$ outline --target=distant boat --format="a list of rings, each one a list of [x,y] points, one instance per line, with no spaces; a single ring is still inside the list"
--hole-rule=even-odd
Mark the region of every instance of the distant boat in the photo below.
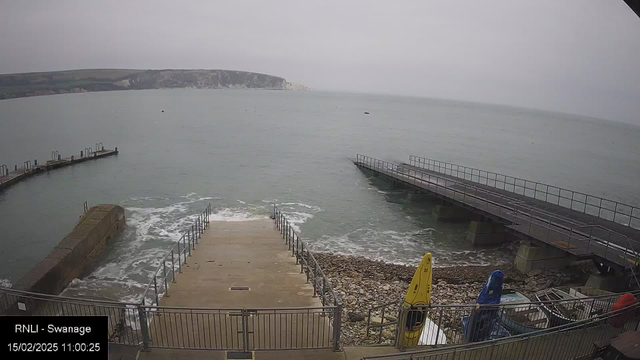
[[[502,307],[500,311],[500,321],[502,325],[514,335],[532,332],[544,329],[549,327],[549,319],[546,313],[542,310],[540,305],[535,304],[531,304],[531,300],[524,295],[516,291],[510,290],[504,290],[501,299],[501,305],[508,305],[513,304],[513,306]]]

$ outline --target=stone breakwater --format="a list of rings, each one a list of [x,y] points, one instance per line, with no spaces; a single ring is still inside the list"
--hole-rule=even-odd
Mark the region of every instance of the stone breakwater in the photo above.
[[[314,254],[343,303],[343,345],[373,344],[377,342],[377,331],[370,336],[366,336],[367,315],[368,309],[374,306],[392,302],[398,303],[404,296],[415,271],[416,267],[381,262],[355,256],[346,256],[322,253]],[[575,266],[560,270],[534,270],[523,276],[509,264],[492,266],[458,266],[437,268],[433,268],[433,283],[432,304],[473,304],[492,270],[501,269],[505,276],[504,288],[512,288],[529,295],[536,291],[551,287],[571,285],[583,285],[592,270],[590,266]],[[385,315],[385,322],[396,320],[398,305],[391,305]],[[394,337],[390,327],[384,329],[382,335],[382,343],[391,343]],[[459,322],[459,319],[451,319],[452,324]],[[377,317],[372,320],[378,323],[381,318]]]

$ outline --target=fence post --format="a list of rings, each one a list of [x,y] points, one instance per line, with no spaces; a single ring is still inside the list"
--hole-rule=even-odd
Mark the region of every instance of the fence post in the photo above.
[[[187,256],[186,245],[187,247],[186,238],[186,234],[183,234],[182,238],[183,242],[184,261],[184,264],[187,264]]]
[[[174,251],[172,248],[171,253],[171,259],[172,277],[172,282],[175,283],[176,281],[175,273],[174,256]]]
[[[243,351],[245,353],[249,352],[249,342],[248,323],[248,319],[249,313],[246,309],[242,309],[241,311],[242,329],[242,339],[243,347],[242,345]]]
[[[340,351],[340,338],[341,334],[342,316],[341,318],[342,312],[342,304],[338,303],[334,309],[334,317],[333,322],[334,320],[333,328],[334,326],[333,341],[333,351]]]
[[[154,275],[154,287],[155,293],[156,305],[159,305],[159,297],[157,285],[157,277],[158,276]]]
[[[187,230],[188,248],[188,256],[191,256],[191,246],[192,241],[191,236],[191,229]]]
[[[397,325],[398,327],[396,333],[396,340],[395,347],[402,351],[404,350],[404,344],[405,330],[406,320],[407,314],[405,309],[401,307],[399,311],[399,313]]]
[[[324,275],[322,278],[322,283],[321,298],[321,302],[324,307],[325,305],[325,294],[326,282],[326,278]]]
[[[165,293],[168,298],[169,296],[169,294],[167,280],[166,266],[166,262],[163,258],[163,273],[165,289]]]
[[[304,257],[304,242],[300,241],[302,242],[300,242],[302,247],[301,246],[300,256],[302,257],[300,262],[301,268],[301,272],[300,270],[301,275],[303,272],[304,264],[303,264],[305,260],[303,257]],[[307,277],[307,284],[308,282],[308,275]]]
[[[146,352],[150,352],[149,346],[150,340],[150,336],[148,326],[147,318],[145,310],[142,306],[138,306],[138,312],[140,324],[140,328],[142,333],[142,338],[143,342],[142,351]]]

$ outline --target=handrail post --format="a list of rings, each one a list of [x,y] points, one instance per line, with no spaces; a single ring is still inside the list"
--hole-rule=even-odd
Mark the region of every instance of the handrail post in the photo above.
[[[606,259],[607,258],[607,254],[610,244],[610,240],[612,231],[610,230],[609,229],[609,233],[607,241],[607,246],[605,250],[604,258]]]
[[[150,352],[149,345],[150,341],[150,337],[148,325],[146,312],[144,306],[138,306],[138,314],[142,336],[142,352]]]
[[[301,241],[300,244],[301,244],[301,248],[300,255],[301,259],[300,261],[301,269],[300,273],[302,274],[303,272],[305,259],[303,258],[304,256],[304,242]]]
[[[401,307],[399,311],[399,315],[397,324],[398,327],[396,333],[396,342],[395,346],[401,351],[405,351],[404,350],[405,330],[407,314],[407,309]]]
[[[166,266],[166,262],[163,258],[163,276],[164,280],[165,292],[166,296],[169,297],[168,285],[167,280]]]
[[[184,261],[184,264],[187,264],[187,247],[186,238],[186,234],[183,234],[182,238],[183,242]]]
[[[334,322],[333,326],[334,330],[333,337],[333,351],[340,351],[340,341],[342,321],[342,304],[338,303],[334,308]]]
[[[322,278],[322,285],[321,298],[321,302],[324,307],[326,302],[325,300],[325,296],[326,282],[326,278],[324,275]]]
[[[191,242],[192,242],[190,229],[188,229],[187,232],[187,242],[188,256],[191,256]]]
[[[174,250],[172,247],[171,254],[171,259],[172,277],[172,282],[175,283],[176,281],[175,271],[174,258]]]
[[[154,287],[155,293],[156,305],[159,305],[159,297],[157,285],[157,274],[154,274]]]

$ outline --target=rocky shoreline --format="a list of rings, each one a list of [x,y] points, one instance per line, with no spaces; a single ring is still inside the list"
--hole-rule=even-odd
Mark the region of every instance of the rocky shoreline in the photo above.
[[[356,345],[378,343],[378,332],[367,337],[366,332],[368,310],[372,307],[393,302],[387,309],[384,322],[395,321],[398,310],[398,303],[403,299],[416,267],[380,262],[357,256],[347,256],[324,253],[316,253],[314,255],[343,303],[343,335],[342,340],[344,345]],[[521,275],[510,263],[492,266],[457,266],[433,268],[432,304],[473,304],[492,270],[501,269],[505,276],[504,288],[514,289],[528,295],[545,288],[572,285],[583,285],[592,270],[589,266],[574,266],[561,270],[534,270],[526,275]],[[383,329],[382,334],[382,343],[391,343],[394,334],[388,329]],[[373,322],[382,321],[377,315]]]

